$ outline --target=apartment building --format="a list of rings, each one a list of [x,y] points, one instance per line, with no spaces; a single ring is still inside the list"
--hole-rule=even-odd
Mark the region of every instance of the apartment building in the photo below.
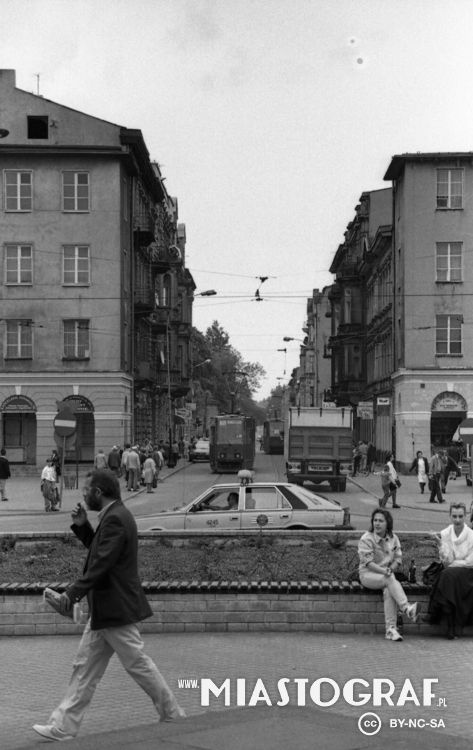
[[[158,165],[150,159],[141,131],[110,123],[16,88],[14,70],[0,70],[0,164],[2,176],[0,211],[3,268],[0,289],[0,333],[3,343],[0,367],[0,439],[13,463],[42,464],[54,445],[53,422],[58,402],[68,402],[77,417],[75,447],[70,449],[68,457],[90,462],[99,446],[108,451],[113,444],[164,437],[173,419],[173,400],[187,392],[190,329],[194,283],[185,266],[185,226],[178,223],[177,199],[169,197]]]
[[[462,419],[473,414],[473,266],[468,261],[473,249],[473,152],[401,154],[393,157],[384,178],[391,181],[393,194],[392,286],[393,332],[393,394],[392,413],[397,457],[401,465],[407,466],[418,448],[428,453],[432,446],[448,444]]]

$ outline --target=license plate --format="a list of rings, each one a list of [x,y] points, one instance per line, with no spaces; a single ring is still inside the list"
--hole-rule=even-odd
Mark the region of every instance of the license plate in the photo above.
[[[318,472],[331,472],[332,467],[330,466],[332,465],[316,464],[309,464],[308,469],[309,471]]]

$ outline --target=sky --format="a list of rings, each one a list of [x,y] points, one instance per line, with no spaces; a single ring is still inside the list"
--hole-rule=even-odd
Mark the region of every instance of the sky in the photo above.
[[[303,339],[308,296],[334,281],[328,270],[362,192],[390,186],[382,179],[393,155],[407,152],[473,150],[472,99],[473,46],[471,40],[473,1],[465,0],[256,0],[0,0],[3,34],[0,55],[0,68],[15,68],[17,86],[73,108],[126,127],[141,129],[151,158],[160,163],[169,194],[179,197],[179,221],[187,225],[186,263],[200,292],[215,289],[216,297],[195,297],[194,325],[203,332],[217,319],[245,361],[262,363],[267,373],[255,398],[265,398],[276,385],[286,383],[299,359],[299,342],[283,342],[284,335]]]

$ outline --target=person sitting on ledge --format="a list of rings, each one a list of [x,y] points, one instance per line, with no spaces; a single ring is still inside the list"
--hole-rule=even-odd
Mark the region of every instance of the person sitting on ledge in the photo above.
[[[360,561],[359,572],[361,584],[367,588],[383,591],[385,623],[386,631],[385,639],[393,641],[402,641],[403,639],[396,626],[398,609],[414,622],[417,621],[419,606],[417,602],[410,605],[401,583],[395,578],[395,572],[401,568],[402,562],[402,553],[399,539],[393,532],[393,518],[390,512],[384,508],[379,508],[372,512],[369,531],[365,532],[359,541],[358,550]]]
[[[473,624],[473,530],[466,525],[466,508],[463,502],[451,502],[450,507],[450,516],[451,524],[440,532],[436,537],[439,543],[439,557],[444,566],[432,590],[429,603],[427,622],[434,624],[446,619],[447,625],[446,638],[451,639],[456,637],[458,631],[467,624]]]

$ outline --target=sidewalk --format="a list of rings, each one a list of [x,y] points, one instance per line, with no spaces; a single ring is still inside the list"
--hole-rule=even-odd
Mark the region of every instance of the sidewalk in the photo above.
[[[35,511],[44,516],[44,502],[40,488],[40,475],[36,476],[14,476],[7,481],[6,493],[10,502],[0,503],[0,511],[17,514],[30,514]],[[91,470],[91,466],[84,467],[80,465],[78,487],[74,489],[63,488],[63,508],[72,509],[76,503],[83,500],[82,489],[87,472]],[[159,474],[159,482],[165,481],[169,477],[187,468],[190,464],[182,458],[174,468],[164,467]],[[145,487],[141,486],[136,492],[126,490],[123,477],[120,481],[122,497],[125,501],[146,491]],[[67,472],[76,476],[76,466],[67,468]]]
[[[155,660],[189,717],[176,724],[158,724],[152,704],[113,658],[86,715],[79,737],[67,743],[69,750],[135,750],[223,750],[359,750],[366,748],[433,750],[471,749],[473,731],[470,715],[470,688],[473,642],[467,639],[453,642],[441,639],[410,637],[400,644],[387,642],[380,636],[270,633],[202,634],[175,634],[145,635],[146,652]],[[56,637],[6,638],[0,641],[0,655],[4,685],[0,710],[0,747],[5,750],[30,750],[46,744],[31,728],[34,723],[46,723],[49,713],[64,693],[79,638],[71,636]],[[370,698],[361,705],[363,694],[372,694],[374,678],[392,681],[394,704],[398,702],[407,677],[422,705],[413,705],[412,698],[403,706],[376,706]],[[348,705],[342,694],[334,706],[320,708],[311,700],[310,686],[318,679],[326,683],[319,700],[330,702],[337,684],[341,691],[351,677],[367,681],[353,691],[359,706]],[[225,708],[223,696],[210,698],[210,708],[201,706],[201,687],[178,687],[178,679],[211,679],[218,688],[229,679],[229,705]],[[368,721],[383,723],[378,735],[369,737],[359,730],[359,719],[368,712]],[[422,680],[435,677],[433,706],[423,706]],[[246,707],[237,708],[236,678],[245,678]],[[286,677],[290,705],[276,706],[282,695],[276,683]],[[298,699],[295,679],[308,680]],[[248,706],[252,693],[259,699],[255,707]],[[374,731],[377,725],[363,724],[366,731]],[[300,705],[304,693],[306,705]]]

